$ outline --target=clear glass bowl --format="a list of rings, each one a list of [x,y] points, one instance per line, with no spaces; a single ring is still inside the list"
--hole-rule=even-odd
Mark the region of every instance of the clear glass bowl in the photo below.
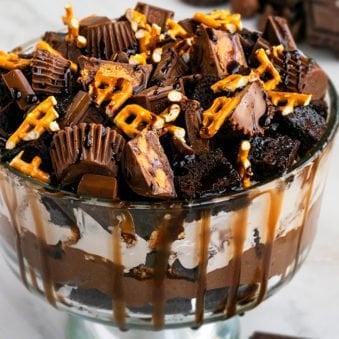
[[[26,177],[3,163],[0,168],[0,237],[6,261],[30,291],[42,296],[52,305],[61,310],[125,330],[130,328],[152,330],[186,327],[198,327],[203,324],[227,319],[254,308],[290,280],[309,252],[315,233],[334,138],[338,125],[338,99],[334,87],[330,84],[328,96],[330,110],[328,118],[329,128],[320,143],[285,175],[256,185],[245,191],[207,200],[194,201],[190,203],[176,202],[142,204],[138,203],[116,203],[95,199],[82,199],[69,193],[57,191],[53,188]]]

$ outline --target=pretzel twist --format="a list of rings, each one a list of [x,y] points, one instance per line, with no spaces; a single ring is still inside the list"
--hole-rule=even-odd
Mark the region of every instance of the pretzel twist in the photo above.
[[[96,74],[94,81],[89,87],[89,92],[92,97],[94,97],[94,102],[100,107],[104,102],[109,101],[108,105],[106,107],[106,114],[110,117],[114,116],[117,111],[133,94],[133,87],[131,81],[123,78],[114,77],[105,75],[100,70]]]
[[[212,138],[220,129],[226,120],[232,113],[240,101],[240,96],[230,98],[224,97],[219,97],[215,99],[211,107],[203,112],[203,116],[202,127],[200,131],[200,136],[205,139]]]
[[[37,140],[42,134],[48,130],[54,132],[60,129],[58,124],[56,120],[59,116],[54,107],[57,103],[57,102],[54,96],[50,96],[33,109],[27,116],[19,127],[10,137],[6,143],[6,149],[13,149],[21,140],[28,141],[33,140]]]
[[[17,54],[13,53],[4,53],[6,52],[0,50],[0,68],[8,70],[19,69],[24,69],[29,66],[30,66],[32,60],[30,59],[26,59],[20,58]]]
[[[133,104],[125,107],[115,116],[114,122],[118,128],[122,130],[125,134],[131,138],[135,137],[137,135],[147,128],[162,129],[164,126],[164,121],[162,118],[138,105]]]
[[[296,93],[284,92],[268,91],[268,94],[273,104],[274,105],[279,107],[283,115],[287,115],[291,113],[293,113],[295,107],[298,106],[305,106],[310,104],[312,97],[312,95]]]
[[[50,181],[50,177],[49,174],[39,169],[40,166],[42,162],[42,160],[39,156],[35,156],[31,162],[32,163],[28,163],[22,160],[22,157],[25,151],[21,151],[15,158],[13,158],[9,165],[14,168],[28,176],[29,176],[38,180],[42,182],[48,183]]]

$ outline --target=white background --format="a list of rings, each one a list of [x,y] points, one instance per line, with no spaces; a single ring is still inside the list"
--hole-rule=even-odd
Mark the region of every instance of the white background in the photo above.
[[[255,310],[248,313],[241,318],[242,338],[247,338],[257,330],[315,338],[339,338],[339,194],[339,150],[336,146],[336,153],[333,159],[322,209],[318,234],[312,250],[305,264],[291,283]],[[53,309],[27,292],[8,269],[0,255],[0,339],[63,339],[66,315]],[[66,1],[47,0],[0,0],[0,49],[9,50],[19,44],[43,34],[46,30],[61,29],[61,18]],[[94,13],[114,17],[120,16],[126,8],[135,6],[135,1],[95,0],[73,0],[76,15],[80,18]],[[316,50],[302,46],[304,50],[316,59],[326,71],[339,90],[339,62],[331,52]],[[195,9],[176,0],[151,0],[147,2],[175,10],[180,18],[191,16]],[[250,28],[253,22],[248,22]]]

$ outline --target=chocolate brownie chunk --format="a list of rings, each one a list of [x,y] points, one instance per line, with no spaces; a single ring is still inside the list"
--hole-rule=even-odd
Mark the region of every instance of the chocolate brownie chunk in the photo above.
[[[207,197],[217,193],[222,194],[241,187],[241,180],[239,175],[230,162],[224,156],[220,148],[207,154],[205,153],[194,155],[196,156],[187,157],[181,161],[174,163],[175,183],[178,196],[185,199],[191,199]]]
[[[264,180],[270,177],[283,174],[293,163],[298,158],[298,151],[300,144],[299,140],[294,140],[287,136],[283,135],[279,135],[274,137],[254,137],[251,141],[251,149],[249,159],[251,162],[254,175],[254,180]]]
[[[293,113],[282,116],[279,117],[280,125],[280,129],[286,134],[301,141],[301,146],[302,152],[308,150],[315,145],[319,141],[326,131],[327,125],[324,117],[319,114],[314,107],[315,106],[301,106],[296,108]]]
[[[205,109],[208,109],[212,104],[214,100],[217,96],[211,89],[210,87],[214,84],[220,79],[218,76],[214,75],[204,75],[196,84],[193,91],[191,98],[200,102],[201,106]]]

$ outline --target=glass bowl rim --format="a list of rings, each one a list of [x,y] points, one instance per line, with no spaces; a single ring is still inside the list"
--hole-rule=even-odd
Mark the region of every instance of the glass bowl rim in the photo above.
[[[160,209],[193,208],[206,207],[212,205],[218,205],[234,199],[238,199],[248,195],[259,190],[264,190],[272,185],[286,181],[290,176],[313,161],[327,146],[334,138],[338,129],[339,123],[339,97],[333,82],[329,79],[327,92],[328,102],[328,128],[319,142],[314,146],[294,165],[281,175],[272,177],[257,183],[246,189],[224,193],[216,196],[187,200],[148,201],[113,201],[109,199],[81,196],[75,193],[69,192],[39,181],[22,173],[12,167],[7,163],[0,162],[0,168],[3,168],[31,185],[38,190],[44,190],[44,194],[58,194],[58,198],[80,202],[89,205],[96,205],[119,209],[123,208],[134,209]],[[15,49],[25,52],[34,46],[40,40],[34,39]]]

